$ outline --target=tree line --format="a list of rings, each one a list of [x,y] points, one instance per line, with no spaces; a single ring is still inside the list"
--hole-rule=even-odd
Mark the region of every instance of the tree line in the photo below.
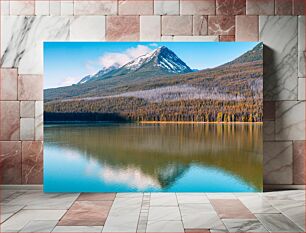
[[[73,119],[78,120],[79,116],[82,116],[82,120],[86,119],[84,113],[91,113],[87,115],[94,119],[93,114],[106,115],[108,120],[112,120],[112,116],[114,116],[114,122],[117,119],[122,119],[130,121],[184,121],[207,122],[262,122],[263,117],[262,100],[261,98],[249,98],[237,101],[238,100],[232,100],[228,101],[224,100],[210,100],[198,99],[173,101],[151,102],[139,98],[131,97],[118,97],[114,98],[107,98],[96,100],[79,100],[56,102],[49,102],[45,103],[45,113],[50,117],[50,113],[67,113],[75,113],[71,116],[69,114],[69,120]],[[57,115],[56,120],[60,120],[65,121],[65,114],[60,117]],[[64,119],[58,119],[62,117]]]

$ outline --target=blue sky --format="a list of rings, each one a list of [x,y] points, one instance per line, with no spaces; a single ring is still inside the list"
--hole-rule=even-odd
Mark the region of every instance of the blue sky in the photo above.
[[[62,86],[67,86],[77,82],[86,75],[95,73],[104,67],[107,67],[115,63],[121,65],[135,58],[161,46],[166,46],[174,52],[189,66],[194,69],[199,69],[212,68],[232,60],[247,51],[253,48],[259,42],[44,42],[44,73],[45,77],[44,84],[45,89]]]

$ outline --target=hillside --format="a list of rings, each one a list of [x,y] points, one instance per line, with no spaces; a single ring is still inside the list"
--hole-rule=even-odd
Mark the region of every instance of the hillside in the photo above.
[[[181,59],[167,51],[167,54],[171,54],[171,60],[174,64],[159,67],[158,56],[151,54],[139,58],[137,62],[133,61],[118,69],[112,71],[107,75],[81,84],[65,87],[45,90],[45,112],[50,113],[59,113],[63,114],[72,113],[112,113],[129,120],[190,121],[262,121],[262,90],[263,86],[262,79],[263,72],[262,67],[262,43],[234,60],[216,68],[193,72]]]
[[[226,63],[223,65],[221,66],[226,66],[230,65],[239,64],[256,61],[264,59],[263,58],[263,43],[260,43],[257,45],[251,50],[247,52],[241,56],[237,58],[230,62]]]

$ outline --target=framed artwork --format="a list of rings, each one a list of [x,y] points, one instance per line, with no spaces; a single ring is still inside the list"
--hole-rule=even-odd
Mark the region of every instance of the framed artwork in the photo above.
[[[249,192],[262,191],[262,169],[263,145],[262,130],[263,108],[263,44],[259,42],[44,42],[44,192],[51,192]]]

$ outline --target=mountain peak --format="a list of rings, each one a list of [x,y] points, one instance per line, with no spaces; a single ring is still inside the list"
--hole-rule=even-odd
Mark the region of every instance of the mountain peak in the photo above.
[[[192,72],[192,69],[183,61],[171,50],[167,47],[166,46],[162,46],[153,51],[154,58],[154,62],[155,66],[158,66],[163,69],[170,73],[185,73]]]
[[[81,84],[91,81],[101,79],[108,77],[112,77],[136,73],[146,72],[146,76],[157,76],[173,74],[181,74],[190,72],[194,71],[184,62],[171,50],[165,46],[162,46],[148,53],[138,57],[124,65],[120,67],[111,67],[108,69],[103,69],[93,76],[89,77],[86,77],[78,83]]]
[[[167,47],[166,46],[162,46],[158,48],[153,51],[153,53],[154,51],[156,55],[159,55],[165,53],[173,53],[174,55],[174,52]]]
[[[183,73],[192,72],[191,68],[184,62],[171,50],[165,46],[162,46],[148,53],[137,58],[123,66],[124,68],[135,71],[146,65],[146,66],[150,64],[163,70],[168,73]]]
[[[166,46],[162,46],[158,48],[157,47],[156,51],[160,52],[169,50]]]

